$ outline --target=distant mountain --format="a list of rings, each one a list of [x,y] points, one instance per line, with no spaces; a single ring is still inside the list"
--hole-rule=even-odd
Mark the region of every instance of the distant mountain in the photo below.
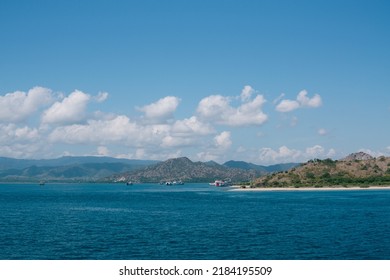
[[[113,174],[139,169],[151,164],[155,164],[156,161],[137,160],[119,159],[107,157],[64,157],[56,159],[40,160],[32,160],[5,158],[0,158],[0,181],[37,181],[41,180],[54,181],[97,181]]]
[[[142,169],[115,175],[108,178],[108,180],[116,182],[120,181],[127,182],[125,181],[146,182],[155,183],[155,182],[179,180],[186,182],[212,182],[218,179],[222,180],[229,179],[235,182],[248,181],[262,174],[255,170],[246,170],[237,168],[233,168],[222,165],[215,162],[209,162],[205,163],[201,162],[193,162],[189,159],[185,157],[180,158],[170,159],[166,161],[149,166]]]
[[[159,161],[145,160],[140,160],[117,158],[108,157],[92,156],[79,156],[75,157],[71,156],[65,156],[60,158],[52,159],[17,159],[4,157],[0,157],[0,170],[13,169],[22,169],[33,166],[44,166],[48,167],[61,166],[89,163],[121,163],[131,165],[145,166],[156,163]]]
[[[259,187],[310,187],[337,186],[351,186],[390,185],[390,157],[384,157],[374,158],[367,154],[357,153],[350,155],[344,159],[337,161],[329,159],[321,160],[317,159],[309,161],[288,171],[274,173],[260,178],[256,180],[255,185]]]
[[[41,180],[63,182],[75,182],[120,181],[153,182],[180,180],[188,182],[206,182],[213,181],[217,179],[230,179],[237,182],[242,181],[250,181],[262,175],[277,171],[286,170],[297,164],[282,164],[270,166],[262,166],[240,161],[229,161],[222,165],[213,161],[205,162],[193,162],[185,157],[169,160],[162,162],[147,160],[138,160],[120,159],[108,157],[100,157],[86,156],[84,157],[63,157],[55,159],[45,159],[37,160],[0,157],[0,181],[12,182],[13,181],[20,182],[39,181]]]
[[[267,166],[257,165],[255,164],[242,161],[235,161],[231,160],[231,161],[226,162],[222,165],[232,168],[238,168],[246,170],[255,170],[263,173],[264,174],[275,172],[284,171],[288,170],[294,167],[299,165],[299,163],[291,163],[279,164]]]

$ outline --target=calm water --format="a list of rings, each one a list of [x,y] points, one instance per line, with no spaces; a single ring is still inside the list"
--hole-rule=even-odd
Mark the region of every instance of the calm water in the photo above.
[[[203,184],[188,184],[183,186],[137,185],[132,186],[88,184],[49,184],[42,186],[23,184],[0,184],[0,259],[390,259],[390,190],[270,192],[233,192]]]

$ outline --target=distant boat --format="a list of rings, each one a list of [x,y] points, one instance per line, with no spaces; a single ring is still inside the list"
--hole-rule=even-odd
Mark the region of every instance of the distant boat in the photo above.
[[[128,186],[132,185],[134,184],[130,181],[128,182],[126,182],[127,187]]]
[[[221,187],[225,185],[225,182],[221,180],[216,180],[212,183],[210,183],[208,184],[214,186],[218,187]]]
[[[44,186],[45,185],[45,181],[40,181],[39,184],[40,186]]]
[[[220,180],[216,180],[212,183],[209,183],[209,185],[216,186],[216,187],[220,187],[229,186],[230,184],[230,180],[224,180],[226,181]]]
[[[175,185],[184,185],[184,183],[180,180],[176,181],[173,181],[172,184]]]

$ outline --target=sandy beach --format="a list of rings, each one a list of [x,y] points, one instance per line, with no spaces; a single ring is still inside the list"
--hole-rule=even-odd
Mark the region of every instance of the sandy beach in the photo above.
[[[390,186],[379,186],[361,187],[357,186],[345,187],[323,187],[319,188],[311,187],[301,187],[297,188],[293,187],[275,188],[248,188],[250,187],[243,188],[240,186],[231,186],[230,192],[231,191],[338,191],[359,190],[390,190]]]

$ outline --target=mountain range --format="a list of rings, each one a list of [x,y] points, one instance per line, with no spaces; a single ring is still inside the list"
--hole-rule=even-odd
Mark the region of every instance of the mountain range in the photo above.
[[[288,169],[298,164],[284,164],[268,166],[257,165],[241,161],[229,161],[223,164],[219,164],[213,161],[205,162],[193,162],[185,157],[167,160],[162,162],[147,160],[138,160],[120,159],[108,157],[98,157],[88,156],[86,157],[63,157],[55,159],[29,160],[31,159],[19,159],[0,157],[0,181],[11,182],[11,181],[22,182],[38,181],[77,182],[81,181],[86,182],[119,182],[123,181],[146,182],[156,182],[172,180],[181,180],[187,182],[208,182],[217,179],[230,179],[234,181],[249,181],[259,176],[273,172]]]
[[[87,156],[85,157],[63,157],[55,159],[29,160],[31,159],[19,159],[0,157],[0,181],[7,181],[31,182],[43,180],[50,181],[96,181],[116,173],[139,169],[157,162],[149,160],[138,160],[120,159],[108,157],[99,157]]]

